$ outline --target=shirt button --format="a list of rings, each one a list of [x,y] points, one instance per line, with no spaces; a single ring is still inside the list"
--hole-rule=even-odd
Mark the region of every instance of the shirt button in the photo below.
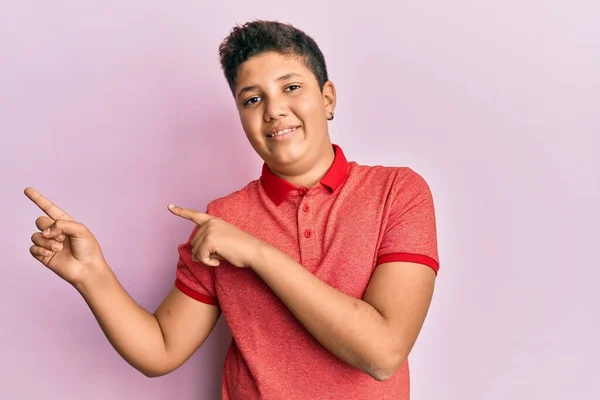
[[[310,238],[312,235],[312,231],[310,229],[306,229],[308,230],[305,230],[304,235],[306,238]]]
[[[305,194],[309,191],[305,188],[303,187],[298,189],[299,194],[302,196],[307,195]]]
[[[308,204],[304,204],[303,209],[304,212],[308,212],[310,209],[309,205]]]

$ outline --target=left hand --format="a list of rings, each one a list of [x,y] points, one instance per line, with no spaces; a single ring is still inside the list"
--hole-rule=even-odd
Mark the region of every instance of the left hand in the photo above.
[[[266,244],[253,236],[231,224],[221,219],[202,212],[186,209],[173,205],[169,205],[168,209],[175,215],[194,222],[200,226],[191,242],[192,248],[192,259],[197,262],[200,261],[207,265],[216,267],[220,265],[220,260],[226,260],[231,264],[239,268],[246,268],[251,267],[258,254],[259,247]]]

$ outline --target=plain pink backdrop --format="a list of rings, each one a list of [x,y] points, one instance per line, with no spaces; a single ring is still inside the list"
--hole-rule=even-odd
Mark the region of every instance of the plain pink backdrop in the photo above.
[[[441,267],[431,311],[411,357],[413,399],[499,400],[512,399],[600,399],[596,376],[600,356],[598,230],[600,223],[600,166],[597,156],[600,145],[600,7],[597,1],[488,1],[350,2],[200,1],[47,1],[0,2],[0,179],[2,194],[0,309],[0,397],[8,399],[218,399],[221,370],[229,334],[223,320],[202,348],[187,364],[167,377],[149,380],[125,363],[110,346],[79,294],[31,258],[28,252],[38,210],[22,193],[26,186],[34,186],[92,229],[122,284],[139,303],[153,311],[173,285],[177,243],[184,242],[193,226],[166,211],[168,202],[202,210],[208,201],[237,189],[259,176],[261,161],[246,141],[217,59],[217,46],[234,24],[257,18],[290,21],[313,36],[322,48],[339,95],[336,119],[330,124],[333,141],[341,145],[349,159],[365,164],[408,165],[423,175],[431,185],[437,208]]]

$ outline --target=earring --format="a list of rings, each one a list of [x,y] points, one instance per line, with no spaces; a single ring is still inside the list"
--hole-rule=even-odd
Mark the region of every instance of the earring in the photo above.
[[[333,120],[334,118],[334,114],[333,111],[327,119],[329,121]]]

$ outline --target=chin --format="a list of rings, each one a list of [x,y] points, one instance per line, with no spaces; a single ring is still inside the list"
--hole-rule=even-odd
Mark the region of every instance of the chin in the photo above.
[[[307,148],[305,144],[301,143],[292,143],[286,146],[277,146],[269,149],[268,153],[270,158],[277,163],[284,164],[288,164],[296,162],[306,157],[307,152]]]

